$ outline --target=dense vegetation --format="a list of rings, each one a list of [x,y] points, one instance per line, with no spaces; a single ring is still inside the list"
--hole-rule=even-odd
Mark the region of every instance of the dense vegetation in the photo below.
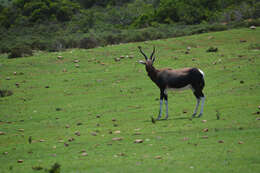
[[[55,51],[70,48],[90,48],[110,44],[115,44],[125,42],[132,42],[187,35],[215,30],[225,30],[231,27],[242,26],[247,26],[252,24],[259,25],[260,9],[260,2],[257,0],[162,0],[41,0],[37,1],[29,0],[2,0],[0,6],[0,53],[11,53],[9,57],[14,57],[31,55],[33,50],[44,50]]]

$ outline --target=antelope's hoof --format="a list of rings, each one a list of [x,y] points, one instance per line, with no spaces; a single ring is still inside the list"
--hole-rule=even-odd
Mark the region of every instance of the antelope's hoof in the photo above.
[[[194,113],[193,115],[192,113],[192,118],[195,118],[196,117],[196,113]]]
[[[202,115],[202,114],[201,112],[198,116],[199,119]]]

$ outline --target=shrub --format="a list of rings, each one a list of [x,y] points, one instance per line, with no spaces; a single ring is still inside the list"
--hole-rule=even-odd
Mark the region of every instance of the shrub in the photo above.
[[[13,95],[13,92],[9,90],[4,89],[0,89],[0,97],[5,97]]]
[[[81,39],[79,43],[79,47],[82,48],[87,49],[94,48],[98,46],[98,41],[93,37],[88,37]]]
[[[28,56],[32,56],[33,54],[33,53],[30,47],[25,45],[20,45],[22,46],[17,46],[13,48],[11,48],[10,53],[8,57],[9,58],[15,58]]]

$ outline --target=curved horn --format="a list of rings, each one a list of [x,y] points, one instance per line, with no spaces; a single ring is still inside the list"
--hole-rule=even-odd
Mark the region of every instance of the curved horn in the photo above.
[[[147,61],[147,57],[141,49],[141,46],[138,46],[139,49],[141,53],[145,58]]]
[[[150,57],[151,60],[155,52],[155,45],[153,48],[153,51]]]
[[[152,60],[152,62],[154,62],[156,58],[155,55]]]

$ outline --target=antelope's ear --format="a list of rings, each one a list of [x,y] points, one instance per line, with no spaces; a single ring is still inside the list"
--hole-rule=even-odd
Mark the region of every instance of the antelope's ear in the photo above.
[[[137,61],[141,64],[145,64],[143,65],[147,64],[143,61],[141,60]]]

